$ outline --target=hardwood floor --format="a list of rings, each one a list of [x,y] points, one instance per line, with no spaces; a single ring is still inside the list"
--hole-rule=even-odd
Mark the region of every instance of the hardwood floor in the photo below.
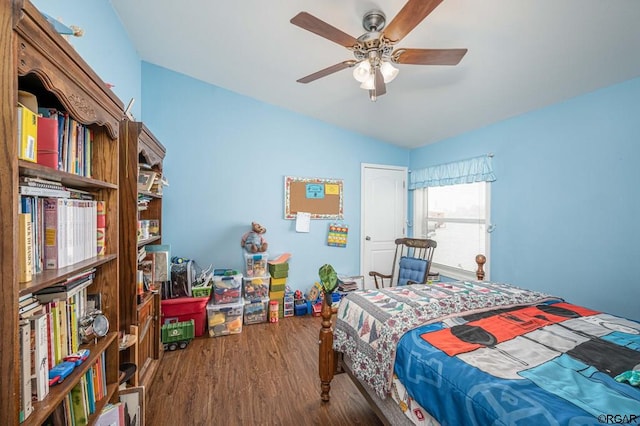
[[[318,371],[318,338],[321,318],[304,316],[281,319],[278,323],[245,325],[241,334],[213,338],[207,337],[196,338],[186,349],[165,353],[151,387],[147,389],[146,426],[226,425],[382,425],[380,421],[346,374],[337,375],[332,382],[331,403],[321,404]]]

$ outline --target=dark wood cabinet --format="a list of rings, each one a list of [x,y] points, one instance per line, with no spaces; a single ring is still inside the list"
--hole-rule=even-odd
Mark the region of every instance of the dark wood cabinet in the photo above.
[[[162,243],[162,186],[143,185],[144,179],[138,179],[141,171],[158,177],[162,176],[165,151],[163,146],[143,123],[126,120],[121,125],[120,162],[120,278],[121,322],[123,331],[137,335],[137,343],[123,351],[121,358],[123,362],[131,362],[136,364],[137,372],[130,382],[134,385],[150,385],[162,355],[162,348],[160,340],[160,293],[139,288],[140,252],[148,245]],[[146,221],[154,221],[153,230],[142,232],[140,223]]]
[[[41,425],[57,409],[95,361],[104,355],[107,394],[96,402],[96,414],[108,403],[118,401],[119,363],[118,331],[120,327],[119,312],[119,160],[118,141],[124,107],[122,103],[64,38],[60,36],[29,1],[12,0],[0,2],[0,52],[4,62],[0,70],[1,149],[0,156],[0,322],[3,333],[0,354],[0,369],[3,375],[0,385],[0,425],[19,425],[20,396],[18,303],[20,297],[56,284],[89,268],[95,268],[95,277],[88,290],[101,295],[101,308],[110,323],[107,335],[81,347],[90,349],[90,357],[59,384],[51,388],[48,395],[41,401],[33,403],[34,410],[21,425]],[[105,254],[92,256],[59,269],[47,269],[34,274],[30,281],[19,283],[17,259],[18,247],[19,180],[22,175],[61,182],[66,187],[85,191],[106,204]],[[90,153],[91,172],[89,178],[18,159],[17,148],[18,127],[17,114],[18,90],[24,90],[36,96],[39,105],[62,110],[93,133],[93,141]],[[98,418],[95,413],[88,418],[91,425]]]

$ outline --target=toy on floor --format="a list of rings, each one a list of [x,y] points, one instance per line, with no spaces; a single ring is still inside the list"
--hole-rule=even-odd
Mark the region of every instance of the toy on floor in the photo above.
[[[190,319],[189,321],[185,321],[162,324],[161,331],[161,340],[165,351],[173,351],[177,349],[185,349],[190,342],[195,336],[195,319]]]
[[[251,230],[243,235],[241,241],[241,245],[246,251],[250,253],[264,252],[268,249],[268,244],[263,236],[267,231],[265,227],[256,222],[252,222],[251,226]]]
[[[627,381],[630,385],[635,386],[640,386],[640,370],[630,370],[622,373],[616,376],[615,380],[619,382],[623,382]]]

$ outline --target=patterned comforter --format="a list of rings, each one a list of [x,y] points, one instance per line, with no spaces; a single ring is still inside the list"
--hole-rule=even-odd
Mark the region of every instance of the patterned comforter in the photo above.
[[[543,293],[523,289],[501,283],[477,282],[450,282],[428,285],[416,285],[374,290],[357,291],[349,294],[340,303],[334,328],[334,349],[339,351],[350,357],[353,362],[354,373],[361,381],[369,384],[381,398],[385,398],[391,389],[396,348],[399,340],[406,332],[422,325],[438,321],[464,313],[472,313],[485,311],[499,307],[525,306],[558,299]]]

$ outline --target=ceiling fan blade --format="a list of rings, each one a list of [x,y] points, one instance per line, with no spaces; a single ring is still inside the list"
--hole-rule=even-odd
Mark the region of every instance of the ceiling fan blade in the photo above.
[[[306,12],[301,12],[290,20],[291,23],[345,47],[349,48],[358,44],[358,40],[352,36],[336,28],[325,22]]]
[[[374,82],[375,88],[375,92],[376,96],[381,96],[385,94],[386,94],[386,85],[384,81],[384,78],[381,72],[379,67],[376,67],[375,72],[375,78]]]
[[[457,65],[467,52],[467,49],[462,48],[458,49],[398,49],[392,53],[392,61],[401,64],[432,65]]]
[[[410,32],[438,6],[444,0],[409,0],[400,11],[386,27],[383,31],[383,36],[391,42],[396,43],[406,36]]]
[[[358,62],[354,60],[347,60],[340,63],[331,66],[299,79],[298,78],[297,82],[302,83],[308,83],[331,74],[344,69],[354,66]]]

